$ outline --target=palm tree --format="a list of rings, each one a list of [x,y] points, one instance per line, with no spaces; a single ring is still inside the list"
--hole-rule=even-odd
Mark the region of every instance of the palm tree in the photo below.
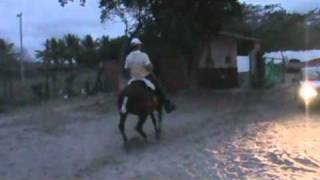
[[[8,42],[3,39],[0,39],[0,76],[3,77],[4,97],[12,97],[12,79],[13,73],[17,71],[18,64],[17,55],[16,51],[15,50],[14,44]]]
[[[82,40],[81,41],[81,51],[80,55],[79,60],[82,65],[91,67],[97,65],[99,61],[98,59],[97,50],[98,45],[97,41],[94,40],[91,35],[86,35],[84,39]]]
[[[42,54],[39,51],[39,54],[40,56],[43,55],[43,58],[46,58],[46,61],[48,61],[48,64],[54,65],[58,65],[59,64],[58,45],[57,39],[53,38],[49,39],[47,39],[44,45],[45,45],[45,49],[42,52]]]
[[[45,47],[44,50],[37,50],[36,53],[36,57],[40,59],[42,59],[43,62],[47,64],[53,65],[56,67],[60,67],[64,62],[64,61],[68,59],[67,52],[66,48],[68,47],[63,39],[50,38],[52,39],[47,39],[45,43],[44,44]]]
[[[52,39],[47,39],[43,46],[45,46],[44,50],[40,50],[36,51],[36,57],[42,59],[43,62],[45,66],[46,86],[46,93],[49,97],[49,80],[51,77],[52,81],[52,87],[54,92],[57,92],[56,82],[57,80],[55,70],[59,69],[67,58],[66,51],[66,45],[63,39],[50,38]]]
[[[66,51],[65,53],[66,57],[70,65],[72,62],[72,60],[74,60],[78,61],[79,56],[80,52],[80,40],[76,35],[70,34],[66,34],[63,39],[65,43],[66,47]]]
[[[106,60],[120,60],[123,49],[123,44],[128,40],[124,37],[122,37],[111,39],[105,36],[103,36],[99,42],[99,49],[98,53],[101,60],[105,61]]]
[[[108,36],[101,36],[103,37],[99,40],[98,55],[100,60],[105,60],[109,58],[109,52],[108,52],[110,45],[110,40]]]
[[[9,43],[4,40],[5,39],[0,39],[0,62],[2,66],[0,66],[0,68],[3,67],[8,67],[7,65],[12,63],[15,59],[16,60],[17,55],[14,48],[14,44],[13,43]],[[4,69],[3,69],[4,71],[6,70]]]
[[[86,35],[82,41],[81,42],[82,47],[83,47],[88,50],[92,50],[96,49],[97,45],[97,44],[91,35]]]
[[[63,66],[66,61],[67,59],[68,61],[66,46],[65,41],[62,39],[58,39],[57,42],[57,47],[56,51],[58,60],[60,65],[62,65]]]
[[[51,76],[52,78],[52,74],[50,70],[50,66],[53,65],[54,65],[55,62],[53,56],[52,43],[52,39],[47,39],[44,44],[44,50],[37,50],[36,53],[36,57],[42,60],[43,63],[45,67],[44,66],[45,82],[45,93],[46,97],[49,97],[50,95],[50,90],[49,81]],[[53,83],[55,83],[54,81]],[[54,84],[53,86],[55,86]]]
[[[44,50],[36,50],[36,58],[41,59],[43,63],[48,64],[50,64],[50,61],[52,57],[51,56],[52,52],[51,51],[50,43],[49,39],[47,39],[44,44],[45,47]]]

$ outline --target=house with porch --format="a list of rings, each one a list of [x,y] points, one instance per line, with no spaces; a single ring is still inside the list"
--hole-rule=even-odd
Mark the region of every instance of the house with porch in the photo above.
[[[248,55],[252,48],[254,43],[259,41],[257,38],[249,37],[240,34],[228,32],[221,32],[216,35],[212,37],[204,47],[199,57],[199,62],[197,72],[197,82],[198,86],[206,88],[213,88],[220,89],[233,88],[238,87],[239,80],[237,66],[237,57],[239,53]],[[238,45],[241,43],[241,46]]]

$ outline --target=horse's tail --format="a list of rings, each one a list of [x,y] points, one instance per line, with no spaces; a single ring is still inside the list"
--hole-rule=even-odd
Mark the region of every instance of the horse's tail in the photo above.
[[[118,110],[120,110],[123,99],[123,97],[124,97],[122,92],[121,91],[118,95],[117,104]]]

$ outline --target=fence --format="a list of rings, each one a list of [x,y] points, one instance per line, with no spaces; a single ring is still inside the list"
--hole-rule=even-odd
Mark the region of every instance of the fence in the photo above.
[[[71,90],[73,95],[77,96],[82,94],[83,89],[94,89],[97,79],[97,69],[87,69],[81,68],[68,71],[40,71],[35,74],[31,76],[26,77],[24,85],[18,77],[10,77],[10,78],[3,76],[0,77],[0,111],[9,106],[18,106],[32,103],[49,98],[53,98],[57,97],[62,94],[66,90]],[[102,88],[104,85],[102,83]]]
[[[278,64],[275,63],[274,59],[269,60],[271,61],[267,61],[266,66],[266,77],[265,82],[266,87],[272,87],[278,84],[285,83],[286,70],[285,66],[286,65],[282,63]]]

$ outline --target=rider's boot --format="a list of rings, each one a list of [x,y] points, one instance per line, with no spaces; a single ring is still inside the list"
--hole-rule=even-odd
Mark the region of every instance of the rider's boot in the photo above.
[[[172,111],[176,110],[176,106],[169,100],[165,100],[164,103],[164,108],[167,113],[171,113]]]

